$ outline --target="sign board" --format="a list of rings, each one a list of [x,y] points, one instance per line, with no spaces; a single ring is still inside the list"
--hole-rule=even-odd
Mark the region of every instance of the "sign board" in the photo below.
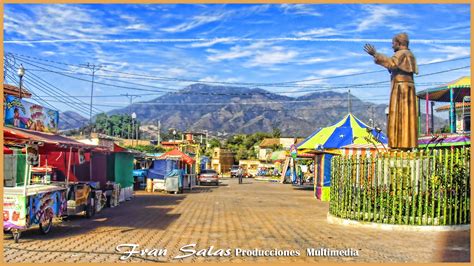
[[[59,116],[58,112],[33,103],[28,102],[24,100],[8,94],[5,98],[5,124],[19,128],[45,132],[57,132],[58,128]]]
[[[27,227],[26,220],[26,200],[25,196],[21,195],[11,195],[7,194],[3,196],[3,216],[4,228],[8,228],[23,229]]]

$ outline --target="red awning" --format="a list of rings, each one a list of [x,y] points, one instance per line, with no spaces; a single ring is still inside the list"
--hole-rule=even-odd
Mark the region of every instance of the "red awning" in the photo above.
[[[188,155],[182,152],[177,149],[174,149],[170,151],[165,153],[158,158],[161,159],[171,159],[176,158],[183,161],[188,164],[192,164],[196,161]]]
[[[48,133],[17,128],[5,127],[4,130],[4,139],[5,143],[13,143],[20,144],[28,142],[28,141],[41,142],[48,144],[62,145],[70,147],[87,148],[94,148],[94,146],[82,143],[73,139],[59,135]]]
[[[113,151],[116,152],[125,152],[129,151],[127,149],[120,146],[114,143]]]
[[[13,154],[13,150],[10,149],[4,146],[3,149],[3,153],[6,154]]]

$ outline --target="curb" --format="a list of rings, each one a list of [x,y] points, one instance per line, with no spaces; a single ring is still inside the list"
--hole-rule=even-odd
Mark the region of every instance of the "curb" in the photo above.
[[[429,226],[407,225],[403,225],[385,224],[359,221],[340,218],[332,215],[328,211],[327,216],[327,222],[330,224],[349,226],[360,228],[369,228],[382,230],[393,231],[407,231],[424,232],[429,231],[433,232],[450,231],[463,231],[470,230],[470,224],[462,225],[440,226]]]

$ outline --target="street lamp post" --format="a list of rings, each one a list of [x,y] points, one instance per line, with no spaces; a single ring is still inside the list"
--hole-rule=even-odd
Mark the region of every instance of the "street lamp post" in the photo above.
[[[134,143],[134,128],[135,120],[137,116],[135,112],[133,112],[131,116],[132,118],[132,146],[135,146],[133,145]],[[135,133],[135,137],[137,137],[136,135]]]
[[[21,100],[22,96],[22,81],[23,77],[25,74],[25,70],[22,64],[21,63],[17,73],[19,77],[19,97]]]

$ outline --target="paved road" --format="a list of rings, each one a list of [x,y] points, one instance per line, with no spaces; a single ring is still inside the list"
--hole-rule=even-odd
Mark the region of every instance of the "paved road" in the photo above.
[[[166,256],[131,256],[127,261],[138,262],[170,261],[175,262],[270,262],[274,261],[289,262],[319,262],[323,261],[342,262],[346,261],[359,262],[417,262],[470,261],[470,232],[398,232],[333,225],[326,223],[328,203],[318,201],[313,198],[311,191],[295,190],[289,185],[273,183],[263,183],[252,179],[244,180],[246,184],[238,185],[236,180],[222,180],[221,187],[200,187],[189,193],[174,195],[138,192],[135,198],[116,207],[106,209],[90,220],[80,217],[76,217],[57,225],[49,235],[42,235],[35,229],[23,233],[18,245],[9,239],[4,239],[4,256],[6,262],[118,262],[121,255],[114,250],[118,244],[138,244],[140,249],[166,249]],[[233,254],[235,248],[269,250],[298,250],[301,255],[294,257],[238,257]],[[359,257],[310,257],[306,255],[306,248],[321,248],[340,249],[351,248],[359,252]],[[213,251],[202,251],[206,256],[192,256],[181,260],[172,259],[176,256],[186,254],[178,250],[182,247],[193,243],[197,244],[196,251],[215,246]],[[209,255],[218,253],[218,249],[232,249],[232,256],[218,257]]]

